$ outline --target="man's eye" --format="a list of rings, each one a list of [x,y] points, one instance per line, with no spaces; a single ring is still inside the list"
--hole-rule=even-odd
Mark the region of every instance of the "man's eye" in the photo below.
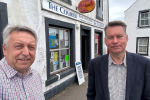
[[[113,39],[113,37],[108,37],[108,39]]]
[[[21,48],[23,46],[19,45],[16,45],[15,48]]]
[[[117,36],[117,38],[122,38],[124,36]]]
[[[33,46],[29,46],[30,51],[31,50],[34,50],[36,48]]]

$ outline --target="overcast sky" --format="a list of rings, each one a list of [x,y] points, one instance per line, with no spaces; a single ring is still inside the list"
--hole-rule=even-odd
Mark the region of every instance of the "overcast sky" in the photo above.
[[[128,9],[135,1],[138,1],[136,0],[109,0],[109,21],[118,20],[124,21],[124,11]]]

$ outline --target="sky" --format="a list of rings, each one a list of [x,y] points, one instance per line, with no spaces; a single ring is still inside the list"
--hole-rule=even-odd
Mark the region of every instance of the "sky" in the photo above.
[[[118,20],[124,21],[124,11],[125,11],[136,1],[138,0],[109,0],[109,21]]]

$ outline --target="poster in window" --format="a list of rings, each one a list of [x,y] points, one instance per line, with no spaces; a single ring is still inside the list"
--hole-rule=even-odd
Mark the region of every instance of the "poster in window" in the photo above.
[[[68,30],[66,30],[65,33],[65,46],[68,46],[69,45],[68,40],[69,40],[68,37],[69,39]]]
[[[54,52],[51,52],[51,58],[54,58]]]
[[[49,36],[49,47],[51,48],[55,48],[56,47],[56,43],[57,39],[56,41],[56,36],[50,35]]]
[[[58,52],[54,52],[54,61],[57,61],[58,56]]]
[[[65,54],[62,50],[61,58],[64,59],[65,58]]]
[[[65,55],[65,61],[68,61],[69,59],[69,55]]]

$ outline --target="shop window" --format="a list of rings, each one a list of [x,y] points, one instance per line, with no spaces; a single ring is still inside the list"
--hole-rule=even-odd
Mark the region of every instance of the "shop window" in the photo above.
[[[96,0],[96,18],[102,21],[103,21],[103,0]]]
[[[140,11],[139,15],[140,13],[139,18],[139,27],[141,27],[150,26],[149,21],[149,11]]]
[[[138,37],[137,40],[137,53],[143,55],[148,55],[148,47],[149,41],[149,37]]]
[[[69,56],[70,52],[70,40],[69,42],[70,36],[69,38],[70,31],[68,29],[64,29],[51,27],[49,29],[49,40],[50,56],[50,71],[51,73],[61,70],[61,69],[66,68],[70,66],[70,62],[69,60],[70,54]]]
[[[46,52],[47,62],[46,60],[47,66],[47,79],[45,85],[47,86],[58,81],[58,79],[61,79],[75,72],[75,52],[75,24],[73,24],[57,20],[45,17],[45,21],[46,39]]]
[[[64,1],[65,3],[69,3],[67,4],[72,5],[72,1],[70,0],[61,0]]]

